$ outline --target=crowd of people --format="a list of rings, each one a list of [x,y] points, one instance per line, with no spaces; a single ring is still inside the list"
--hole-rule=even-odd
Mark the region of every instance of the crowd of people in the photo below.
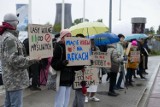
[[[70,98],[70,94],[74,80],[76,71],[80,71],[85,72],[85,65],[79,66],[67,66],[69,60],[66,60],[65,37],[72,37],[71,32],[67,29],[63,29],[57,36],[53,41],[53,45],[54,49],[52,58],[45,58],[43,59],[39,58],[34,60],[30,60],[28,56],[29,56],[29,44],[28,39],[24,40],[22,44],[18,39],[18,32],[17,30],[18,20],[16,16],[12,14],[6,14],[4,17],[4,21],[1,27],[0,31],[0,35],[4,38],[2,39],[1,54],[2,70],[0,67],[0,71],[3,71],[2,75],[3,81],[4,87],[5,85],[6,96],[5,100],[4,107],[23,107],[23,89],[29,88],[33,91],[37,90],[39,91],[41,90],[40,85],[46,85],[48,76],[49,68],[51,67],[55,70],[60,72],[59,85],[55,96],[54,107],[68,107]],[[136,39],[129,41],[124,41],[125,36],[123,34],[119,34],[120,42],[99,47],[95,46],[93,38],[91,41],[91,51],[106,52],[110,53],[111,59],[111,68],[107,71],[106,71],[108,76],[106,80],[109,80],[108,95],[111,96],[118,96],[119,94],[115,90],[123,89],[127,86],[134,86],[133,82],[134,82],[133,78],[135,78],[139,75],[141,79],[146,79],[144,74],[149,74],[146,72],[148,60],[148,55],[149,49],[148,49],[146,40],[142,39],[136,40]],[[75,89],[75,98],[72,107],[84,107],[84,104],[91,100],[97,102],[101,100],[98,98],[96,96],[98,85],[90,85],[89,87],[85,87],[86,84],[85,81],[81,81],[82,88],[78,89]],[[139,51],[139,58],[136,62],[132,61],[131,56],[131,51]],[[85,38],[84,34],[77,34],[76,37]],[[103,70],[107,70],[108,69],[97,68],[97,72],[101,72]],[[123,78],[125,82],[123,87],[122,83]],[[91,66],[86,67],[93,67],[91,59]],[[32,80],[31,84],[28,80]],[[127,54],[128,47],[130,48]],[[118,73],[119,73],[119,77],[117,78]]]

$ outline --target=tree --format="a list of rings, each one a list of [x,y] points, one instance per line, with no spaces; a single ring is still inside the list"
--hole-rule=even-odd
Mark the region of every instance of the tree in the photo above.
[[[56,32],[60,32],[61,28],[61,24],[60,23],[56,23],[53,27],[53,31]]]
[[[98,19],[97,22],[103,22],[103,19]]]
[[[150,34],[155,34],[155,32],[154,27],[151,27],[149,33]]]
[[[72,24],[73,25],[75,25],[83,22],[83,18],[78,18],[77,20],[76,18]],[[85,19],[85,22],[89,22],[89,20],[87,19]]]
[[[157,32],[157,34],[160,34],[160,27],[159,25]]]
[[[50,24],[52,23],[48,22],[44,25],[52,25]]]

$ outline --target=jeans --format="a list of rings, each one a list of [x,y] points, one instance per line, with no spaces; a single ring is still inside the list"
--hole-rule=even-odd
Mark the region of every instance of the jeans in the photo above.
[[[68,107],[69,102],[70,98],[71,87],[69,86],[60,86],[58,91],[56,92],[55,99],[54,107]]]
[[[18,90],[14,91],[6,91],[5,102],[4,107],[23,107],[23,90]]]
[[[82,90],[83,89],[76,89],[75,92],[75,96],[74,100],[73,105],[72,107],[84,107],[85,99],[85,95],[83,95]]]

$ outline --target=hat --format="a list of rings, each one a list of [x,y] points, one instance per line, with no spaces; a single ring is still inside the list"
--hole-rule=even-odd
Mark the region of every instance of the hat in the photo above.
[[[137,46],[137,41],[133,40],[131,44],[133,45],[131,46]]]
[[[18,20],[17,16],[11,13],[9,13],[5,15],[3,20],[5,21],[3,22],[6,22],[13,26],[14,27],[16,27],[18,23],[17,24]],[[16,23],[16,21],[17,21],[17,22]]]
[[[60,39],[64,37],[66,34],[70,33],[70,34],[72,33],[68,30],[70,29],[63,29],[62,31],[61,29],[60,35]]]

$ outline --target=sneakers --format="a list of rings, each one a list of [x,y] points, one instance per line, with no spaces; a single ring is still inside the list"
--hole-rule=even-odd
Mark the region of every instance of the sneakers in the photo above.
[[[94,96],[88,99],[87,95],[85,98],[85,103],[86,103],[90,100],[97,102],[98,102],[101,100],[99,99],[98,98]]]
[[[88,97],[86,95],[85,99],[85,103],[89,102],[88,101]]]
[[[96,102],[99,102],[101,100],[94,96],[89,99]]]

